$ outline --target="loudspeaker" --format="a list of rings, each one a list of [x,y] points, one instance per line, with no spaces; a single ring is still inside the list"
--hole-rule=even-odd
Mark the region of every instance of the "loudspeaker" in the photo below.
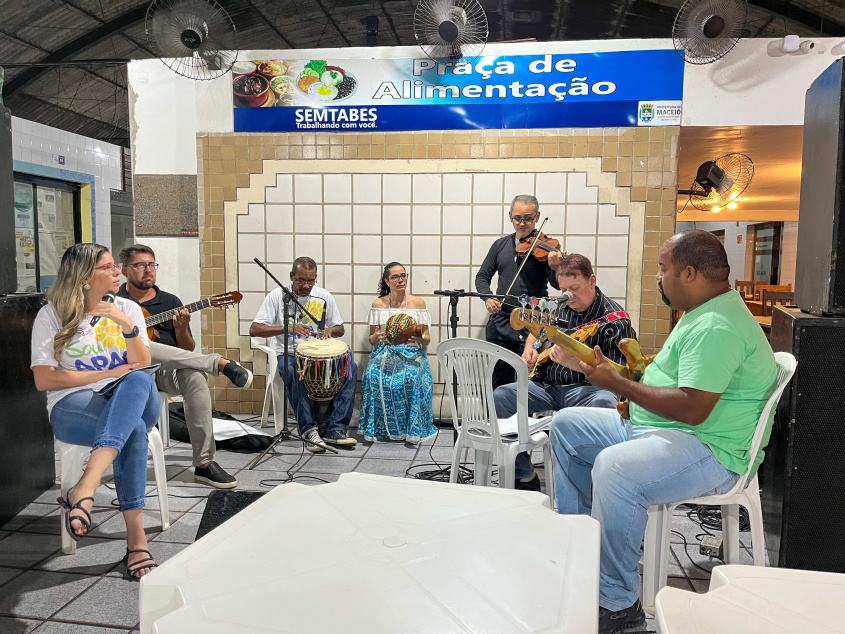
[[[796,373],[780,400],[760,476],[766,544],[771,566],[845,573],[845,550],[840,542],[845,530],[845,430],[845,320],[808,315],[798,309],[776,306],[773,312],[771,342],[773,350],[790,352],[798,359]]]
[[[12,157],[11,111],[0,103],[0,295],[6,295],[17,290],[14,191],[14,177]]]
[[[845,256],[845,218],[842,210],[845,205],[845,176],[843,172],[845,156],[845,79],[843,75],[843,60],[839,59],[820,75],[806,92],[798,240],[795,285],[795,301],[803,310],[820,315],[845,315],[845,262],[841,266],[837,254]]]

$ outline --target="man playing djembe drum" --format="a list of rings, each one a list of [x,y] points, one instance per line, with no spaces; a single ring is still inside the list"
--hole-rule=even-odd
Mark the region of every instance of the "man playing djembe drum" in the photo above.
[[[354,445],[358,442],[353,438],[348,437],[348,429],[353,411],[357,367],[349,354],[349,370],[334,401],[334,408],[328,419],[325,434],[322,439],[311,411],[311,403],[304,384],[297,375],[295,353],[297,346],[305,340],[315,337],[333,338],[342,336],[345,331],[342,319],[334,299],[328,291],[316,285],[317,269],[315,261],[308,257],[300,257],[294,261],[290,275],[291,282],[289,289],[297,298],[298,303],[317,319],[316,324],[290,304],[289,313],[288,372],[284,378],[286,389],[295,412],[300,434],[308,441],[307,448],[313,452],[325,451],[323,442],[339,445]],[[250,337],[268,337],[268,343],[274,347],[278,354],[278,367],[281,375],[284,371],[284,342],[283,338],[284,300],[281,289],[275,289],[265,299],[249,330]]]

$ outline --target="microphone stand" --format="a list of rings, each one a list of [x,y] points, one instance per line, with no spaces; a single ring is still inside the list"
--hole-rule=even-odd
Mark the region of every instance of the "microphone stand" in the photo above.
[[[317,325],[317,321],[309,311],[299,304],[296,297],[276,278],[258,258],[253,259],[279,287],[282,291],[283,297],[283,326],[284,348],[284,363],[283,380],[287,379],[289,356],[289,304],[293,303],[296,308],[311,319],[313,323]],[[283,425],[282,429],[272,440],[270,445],[248,465],[247,469],[251,470],[255,468],[265,456],[269,452],[281,441],[290,437],[311,445],[317,446],[337,454],[338,451],[330,447],[313,442],[297,434],[287,431],[288,393],[286,385],[283,391],[283,400],[282,409]],[[281,413],[274,411],[274,417],[278,417]],[[278,368],[272,370],[277,373]],[[268,377],[268,381],[273,379]]]

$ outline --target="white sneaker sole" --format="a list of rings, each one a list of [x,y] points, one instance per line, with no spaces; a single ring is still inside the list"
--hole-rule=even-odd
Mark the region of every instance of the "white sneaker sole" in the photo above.
[[[235,480],[234,482],[226,483],[217,482],[205,477],[195,475],[193,479],[197,482],[205,484],[218,489],[229,489],[237,487],[239,481]]]

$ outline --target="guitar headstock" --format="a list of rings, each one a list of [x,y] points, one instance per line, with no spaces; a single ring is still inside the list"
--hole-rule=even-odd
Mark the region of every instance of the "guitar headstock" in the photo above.
[[[545,326],[550,326],[557,327],[558,319],[555,314],[545,310],[534,308],[523,307],[514,309],[511,313],[510,320],[511,327],[517,330],[527,328],[535,337],[539,337]],[[532,306],[536,306],[540,303],[535,300],[526,304]]]
[[[219,307],[226,307],[237,304],[242,300],[242,293],[235,291],[234,291],[214,296],[209,298],[209,302],[210,306]]]

